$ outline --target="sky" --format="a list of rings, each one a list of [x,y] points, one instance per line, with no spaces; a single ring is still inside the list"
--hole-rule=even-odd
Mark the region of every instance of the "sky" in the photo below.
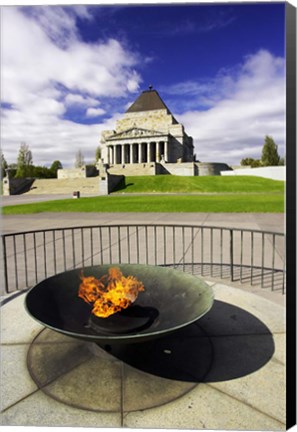
[[[15,163],[21,143],[25,142],[32,152],[34,165],[50,166],[54,160],[60,160],[64,168],[74,167],[76,153],[81,150],[86,163],[93,163],[102,130],[115,128],[116,122],[139,95],[151,85],[156,89],[176,119],[184,125],[186,133],[193,137],[196,157],[203,162],[223,162],[236,166],[246,157],[260,158],[265,136],[272,136],[282,157],[285,152],[285,2],[250,3],[138,4],[45,6],[1,6],[1,148],[7,163]]]

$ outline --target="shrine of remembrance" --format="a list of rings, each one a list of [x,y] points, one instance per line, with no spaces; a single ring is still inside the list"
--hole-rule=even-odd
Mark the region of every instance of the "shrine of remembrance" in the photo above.
[[[178,123],[161,98],[156,90],[150,86],[149,90],[143,91],[140,95],[124,114],[122,119],[117,121],[115,130],[106,130],[102,132],[101,139],[101,153],[102,163],[109,165],[109,172],[114,173],[144,174],[162,174],[162,165],[164,170],[166,165],[176,164],[191,163],[193,166],[194,158],[193,138],[187,135],[182,124]]]

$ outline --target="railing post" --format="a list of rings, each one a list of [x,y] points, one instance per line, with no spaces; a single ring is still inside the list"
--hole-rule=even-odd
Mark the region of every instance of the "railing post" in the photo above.
[[[266,270],[272,270],[270,283],[272,291],[276,290],[275,274],[282,273],[282,293],[285,294],[285,257],[283,263],[283,269],[276,260],[276,235],[284,239],[284,234],[257,230],[240,230],[236,228],[209,227],[197,226],[198,231],[195,235],[196,226],[174,225],[155,224],[149,225],[141,225],[144,229],[144,235],[142,245],[140,245],[140,225],[136,225],[136,260],[138,264],[141,260],[140,247],[144,245],[145,263],[149,265],[150,256],[153,255],[152,260],[157,265],[163,261],[163,265],[170,265],[172,252],[173,267],[187,271],[186,257],[188,252],[191,264],[190,272],[195,273],[195,265],[200,265],[202,277],[207,264],[208,238],[204,236],[204,229],[210,230],[209,245],[210,256],[211,276],[216,262],[220,265],[221,272],[219,277],[224,278],[223,269],[225,265],[231,267],[227,271],[231,282],[238,281],[242,283],[248,280],[243,273],[250,261],[250,284],[253,285],[254,273],[257,269],[257,280],[260,276],[259,284],[264,288],[266,277]],[[100,245],[98,252],[101,256],[101,265],[106,261],[111,264],[114,260],[118,248],[118,261],[122,262],[124,256],[131,262],[131,250],[134,233],[131,233],[131,226],[127,226],[127,242],[122,235],[123,225],[109,226],[64,228],[49,230],[40,230],[2,235],[2,257],[3,291],[7,293],[28,287],[28,282],[32,284],[32,279],[38,282],[42,268],[42,253],[38,254],[43,245],[44,269],[45,278],[52,273],[56,274],[64,260],[64,270],[67,271],[67,260],[68,242],[67,229],[71,232],[73,269],[77,266],[76,260],[81,256],[83,268],[90,258],[93,266],[93,256],[95,252],[93,229],[98,228]],[[250,260],[247,254],[249,248],[244,249],[245,232],[250,232]],[[272,235],[272,258],[266,252],[268,245],[265,236]],[[91,245],[90,249],[91,257],[89,255],[89,247],[85,251],[86,230],[90,230]],[[8,277],[8,272],[15,273],[15,287]],[[46,243],[50,239],[53,243],[52,251]],[[187,233],[191,234],[189,246],[187,246]],[[256,234],[262,236],[262,247],[258,237],[254,238]],[[195,257],[196,246],[194,242],[198,241],[197,257]],[[43,233],[43,244],[39,244],[39,240]],[[214,235],[214,229],[218,229],[219,236]],[[56,232],[62,232],[61,240]],[[157,247],[163,243],[163,251]],[[109,256],[109,260],[103,256],[105,252]],[[172,243],[168,238],[172,232]],[[254,257],[255,245],[257,253]],[[58,246],[62,240],[62,247]],[[229,246],[228,243],[228,230],[229,232]],[[25,282],[23,275],[25,271]]]
[[[4,273],[5,291],[7,293],[9,293],[8,288],[8,278],[7,261],[6,244],[6,237],[4,236],[2,237],[3,255],[4,269]]]
[[[234,267],[233,244],[233,231],[234,230],[230,229],[230,266],[231,280],[233,283],[234,279],[234,270],[233,265]]]

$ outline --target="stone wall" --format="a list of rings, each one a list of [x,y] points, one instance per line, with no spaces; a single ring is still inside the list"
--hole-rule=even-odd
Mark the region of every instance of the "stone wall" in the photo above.
[[[149,111],[146,111],[144,116],[144,112],[125,113],[124,117],[116,122],[116,131],[119,132],[124,131],[133,127],[137,124],[137,127],[146,129],[155,130],[162,132],[167,133],[170,126],[174,123],[173,116],[167,113],[167,110],[153,110]]]
[[[221,175],[229,175],[256,176],[277,180],[285,181],[286,179],[286,167],[282,166],[270,166],[272,167],[268,167],[250,168],[236,169],[232,171],[223,171],[222,170]]]
[[[31,188],[35,180],[34,178],[12,178],[4,177],[3,182],[3,195],[6,196],[12,195],[16,195],[28,192]]]
[[[167,163],[163,165],[162,166],[164,171],[163,173],[180,176],[193,176],[197,175],[197,168],[193,162],[186,162],[184,163]]]
[[[125,188],[125,176],[123,175],[118,175],[110,174],[106,172],[101,175],[100,176],[99,189],[99,193],[102,195],[107,195],[114,191],[117,187],[121,186],[121,188]]]
[[[182,176],[208,176],[221,175],[221,171],[233,170],[226,164],[222,163],[212,163],[190,162],[164,163],[158,163],[152,162],[150,163],[121,165],[121,164],[111,166],[107,171],[111,174],[120,174],[128,176],[156,175],[161,174],[168,174]]]
[[[221,175],[221,171],[232,171],[232,167],[231,169],[227,164],[223,163],[200,162],[199,162],[194,163],[197,167],[197,174],[195,175],[202,176],[216,176]]]
[[[71,179],[92,177],[98,175],[98,171],[95,166],[87,166],[87,165],[80,168],[63,169],[59,169],[57,173],[57,178],[60,179]]]
[[[159,174],[159,172],[157,172],[157,163],[151,162],[152,163],[133,164],[119,165],[121,164],[111,166],[108,170],[109,173],[119,175],[119,174],[127,176],[154,175]]]

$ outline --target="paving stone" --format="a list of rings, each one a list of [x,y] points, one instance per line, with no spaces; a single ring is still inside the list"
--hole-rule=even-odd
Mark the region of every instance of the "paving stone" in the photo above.
[[[50,396],[70,405],[90,410],[120,411],[121,407],[121,364],[110,356],[105,355],[105,351],[96,346],[97,350],[92,349],[94,344],[88,343],[78,339],[71,338],[45,328],[39,335],[30,346],[28,357],[28,366],[33,379],[39,387]]]
[[[1,411],[16,403],[22,399],[36,391],[37,387],[31,378],[27,369],[26,358],[28,347],[28,345],[7,345],[5,346],[1,346]]]
[[[210,343],[214,358],[207,382],[199,383],[165,377],[160,366],[156,364],[155,375],[126,363],[124,367],[121,359],[106,353],[99,356],[97,348],[47,329],[39,333],[43,328],[25,312],[22,295],[1,307],[3,356],[7,366],[3,369],[4,389],[7,396],[1,418],[2,426],[113,427],[121,427],[121,408],[125,409],[123,426],[131,428],[148,428],[234,430],[285,430],[285,357],[284,308],[258,296],[221,284],[214,284],[216,301],[213,309],[193,326],[188,334],[189,340],[185,340],[186,328],[180,332],[181,350],[184,354],[184,366],[190,370],[196,357],[190,354],[200,339],[201,365],[205,364]],[[40,363],[39,372],[45,386],[43,391],[37,389],[26,370],[26,356],[28,345],[34,340],[35,359]],[[172,354],[172,347],[166,343],[163,348]],[[165,390],[172,400],[164,399]],[[147,407],[154,402],[154,408],[144,408],[144,401]],[[49,376],[48,371],[51,366],[53,374]],[[123,371],[125,379],[121,382]]]
[[[1,307],[0,311],[1,317],[1,344],[16,343],[30,343],[34,338],[44,327],[32,318],[28,313],[25,308],[24,301],[26,295],[22,294],[21,295],[10,301]]]
[[[209,383],[224,382],[229,382],[239,378],[247,376],[258,372],[261,368],[266,367],[273,357],[275,347],[272,335],[244,335],[242,336],[236,335],[234,336],[228,336],[214,337],[211,339],[213,347],[213,361],[211,369],[205,378],[205,382]]]
[[[186,394],[190,390],[197,385],[197,383],[185,382],[172,380],[144,373],[134,368],[124,365],[123,411],[136,411],[159,406],[167,403]]]
[[[242,290],[238,290],[226,285],[217,283],[211,287],[213,288],[215,299],[242,309],[247,315],[251,314],[272,332],[281,333],[285,332],[285,308],[259,296]]]
[[[253,373],[240,377],[242,378],[221,382],[211,383],[211,386],[239,400],[255,409],[265,413],[279,421],[285,423],[286,415],[285,406],[286,408],[286,401],[285,368],[281,364],[271,361],[270,361]]]
[[[283,364],[284,366],[286,363],[286,334],[284,333],[282,334],[274,334],[273,337],[275,345],[275,350],[273,358],[273,360],[277,361]]]
[[[95,356],[88,361],[82,364],[71,371],[65,374],[44,388],[45,392],[61,402],[73,406],[87,410],[110,412],[121,412],[121,364],[118,362],[100,359],[100,362]]]
[[[212,354],[212,347],[209,338],[201,333],[200,328],[193,324],[165,337],[160,338],[140,344],[141,343],[126,345],[123,349],[119,346],[112,349],[113,355],[118,359],[122,361],[125,365],[129,365],[138,370],[146,373],[153,377],[159,377],[168,379],[174,381],[189,383],[198,383],[203,381],[212,364],[213,359]],[[142,387],[141,381],[142,375],[139,376],[139,385]]]
[[[175,401],[157,408],[141,411],[127,413],[124,417],[124,427],[130,428],[171,429],[183,429],[200,430],[204,429],[219,430],[265,430],[274,431],[285,430],[285,425],[269,416],[249,406],[206,384],[201,384],[183,397]]]
[[[215,296],[215,301],[210,311],[203,317],[199,321],[199,326],[210,336],[238,335],[263,334],[271,334],[269,328],[257,317],[253,314],[247,311],[242,307],[216,299],[216,293]]]
[[[33,378],[39,387],[43,387],[67,373],[74,368],[90,359],[91,354],[83,342],[67,342],[58,344],[53,342],[49,343],[42,343],[33,343],[30,347],[28,355],[28,366]]]
[[[121,417],[120,413],[95,412],[74,408],[61,403],[49,397],[39,390],[38,392],[20,402],[6,411],[1,416],[1,426],[22,426],[55,427],[81,427],[104,428],[119,428],[121,425]]]

